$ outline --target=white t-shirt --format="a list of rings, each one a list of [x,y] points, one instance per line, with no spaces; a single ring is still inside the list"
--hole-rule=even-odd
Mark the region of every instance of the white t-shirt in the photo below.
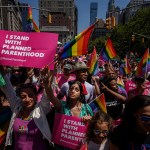
[[[88,144],[88,150],[109,150],[109,140],[107,139],[101,144],[97,144],[92,141],[91,140]]]
[[[88,103],[94,99],[94,87],[89,83],[85,81],[84,84],[86,88],[88,94],[86,95],[85,96],[85,101]],[[69,86],[68,82],[65,82],[61,87],[60,91],[63,96],[67,96],[68,94]]]

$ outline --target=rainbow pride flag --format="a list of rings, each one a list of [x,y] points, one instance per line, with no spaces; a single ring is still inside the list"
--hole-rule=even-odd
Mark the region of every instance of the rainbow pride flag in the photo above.
[[[110,61],[108,60],[113,59],[117,57],[117,54],[113,46],[113,44],[110,38],[108,38],[105,44],[105,47],[101,50],[100,54],[100,58],[101,60]]]
[[[127,55],[124,60],[124,63],[119,67],[119,71],[121,75],[126,75],[131,73],[131,68],[129,62],[128,58],[127,60]]]
[[[117,54],[113,46],[113,44],[110,38],[108,38],[106,42],[105,47],[106,52],[110,59],[112,59],[118,56],[117,55]]]
[[[87,65],[89,68],[89,73],[93,75],[97,75],[99,71],[99,68],[97,56],[96,48],[94,46],[94,49],[90,57],[89,61]]]
[[[149,57],[150,59],[149,49],[147,49],[144,54],[140,62],[139,61],[138,67],[136,71],[136,76],[144,76],[146,72],[147,73],[149,70],[150,72],[150,61]]]
[[[117,84],[123,87],[125,86],[123,81],[121,77],[118,77],[117,80]]]
[[[32,11],[31,7],[28,7],[27,21],[26,30],[28,32],[33,32],[31,31],[40,32],[39,28],[38,27],[33,19],[32,15]]]
[[[33,29],[37,32],[41,32],[40,31],[34,20],[34,18],[32,21],[33,25]]]
[[[109,57],[105,51],[105,48],[104,48],[100,51],[99,60],[108,61],[109,61]]]
[[[127,55],[124,60],[125,62],[125,72],[126,74],[130,74],[131,73],[131,69],[129,61],[127,57]]]
[[[107,113],[106,105],[104,93],[103,93],[100,95],[92,101],[89,103],[89,105],[94,113],[95,112],[96,112],[100,109],[106,113]]]
[[[97,22],[96,23],[92,25],[88,28],[76,36],[74,36],[76,37],[64,45],[64,47],[60,49],[59,53],[57,54],[59,54],[59,58],[62,59],[68,58],[74,56],[80,56],[86,54],[87,54],[88,48],[88,44],[90,37],[95,25]]]
[[[121,77],[118,77],[117,80],[117,84],[119,92],[120,93],[127,97],[127,91],[126,93],[124,82]]]
[[[30,7],[28,7],[28,11],[27,20],[28,22],[32,22],[32,8]]]

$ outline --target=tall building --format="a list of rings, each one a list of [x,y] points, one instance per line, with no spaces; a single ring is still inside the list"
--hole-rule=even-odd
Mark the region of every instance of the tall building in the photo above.
[[[114,10],[115,9],[114,0],[109,0],[108,5],[108,11]]]
[[[130,0],[130,1],[125,9],[122,11],[121,16],[121,22],[124,24],[130,20],[137,12],[138,10],[143,8],[150,7],[150,1],[146,0]]]
[[[77,17],[78,13],[77,8],[75,5],[75,4],[74,0],[39,0],[39,9],[40,7],[39,15],[39,19],[40,31],[49,32],[59,33],[59,41],[64,44],[69,41],[70,41],[70,39],[76,35],[77,35],[77,25],[78,19]]]
[[[22,24],[21,9],[18,7],[15,6],[18,6],[19,4],[17,0],[0,0],[0,6],[3,6],[1,7],[0,8],[0,29],[3,30],[19,31],[22,31]],[[4,6],[11,6],[6,8],[7,7]],[[14,5],[15,7],[13,7]]]
[[[115,19],[115,24],[118,25],[120,16],[120,9],[117,5],[117,7],[115,7],[114,0],[109,0],[108,4],[108,8],[106,14],[106,18],[108,18],[113,16]]]
[[[98,18],[95,20],[99,22],[95,25],[95,26],[91,39],[94,40],[97,38],[104,37],[105,37],[108,32],[108,31],[105,27],[105,23],[103,19]]]
[[[130,5],[139,4],[144,2],[144,0],[130,0]]]
[[[24,31],[25,33],[26,29],[27,22],[28,10],[28,6],[30,6],[26,3],[20,3],[21,6],[26,6],[21,8],[22,12],[21,10],[22,14],[21,12],[22,16],[22,31]]]
[[[94,24],[96,20],[98,8],[98,3],[94,2],[93,1],[90,5],[90,25]]]

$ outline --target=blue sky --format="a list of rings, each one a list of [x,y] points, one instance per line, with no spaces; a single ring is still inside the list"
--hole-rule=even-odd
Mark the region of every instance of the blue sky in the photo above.
[[[98,2],[98,16],[96,17],[104,19],[106,18],[106,13],[108,5],[108,1],[110,0],[75,0],[76,6],[77,4],[78,12],[78,33],[82,32],[85,29],[89,26],[90,18],[90,3],[93,2]],[[119,6],[121,9],[125,8],[127,4],[128,4],[130,0],[115,0],[115,6]],[[31,7],[35,7],[38,8],[38,0],[19,0],[20,2],[29,3],[29,4]],[[33,10],[33,17],[37,23],[38,25],[38,12],[37,10]]]

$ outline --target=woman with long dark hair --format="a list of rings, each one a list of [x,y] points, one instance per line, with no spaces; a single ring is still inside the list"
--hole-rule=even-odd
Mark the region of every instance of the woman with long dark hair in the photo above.
[[[47,66],[43,70],[42,76],[44,77],[43,83],[44,85],[45,90],[50,101],[54,106],[57,113],[65,114],[66,115],[71,116],[75,116],[81,118],[81,120],[85,123],[86,123],[92,118],[93,114],[91,107],[87,104],[85,104],[85,96],[87,93],[85,86],[80,82],[75,80],[69,82],[69,87],[68,96],[66,100],[67,101],[60,100],[56,97],[54,96],[53,91],[51,85],[53,79],[53,75],[50,72]],[[69,149],[58,145],[55,145],[55,149]]]
[[[150,148],[150,96],[140,95],[133,97],[126,105],[123,116],[122,122],[113,132],[111,136],[111,150],[149,150]]]

